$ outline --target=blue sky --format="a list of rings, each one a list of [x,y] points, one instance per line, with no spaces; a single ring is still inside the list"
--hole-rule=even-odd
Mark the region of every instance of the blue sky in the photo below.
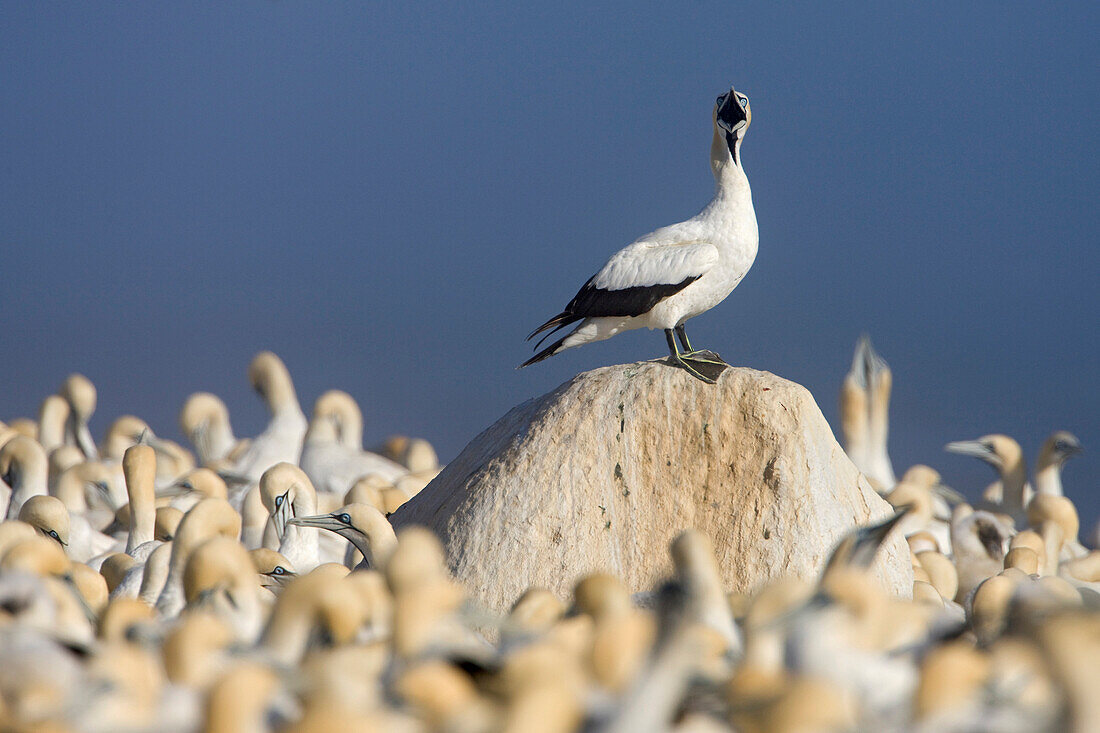
[[[761,238],[756,266],[726,302],[692,322],[692,338],[736,363],[775,372],[809,387],[832,422],[839,383],[859,332],[868,331],[896,373],[891,446],[896,467],[927,461],[960,489],[975,494],[993,475],[974,460],[942,453],[944,442],[1000,431],[1016,436],[1030,457],[1052,429],[1071,429],[1087,448],[1066,470],[1065,485],[1090,527],[1100,511],[1100,400],[1097,389],[1100,252],[1097,245],[1100,130],[1096,4],[923,3],[887,8],[861,4],[607,3],[566,9],[550,4],[212,2],[63,5],[12,1],[0,4],[0,303],[4,332],[0,377],[0,416],[31,415],[70,371],[82,371],[99,386],[98,436],[118,413],[138,413],[159,433],[177,437],[176,412],[190,391],[213,390],[228,402],[238,434],[258,432],[264,414],[243,373],[253,352],[268,347],[285,357],[306,409],[325,388],[346,388],[363,404],[368,442],[395,431],[427,436],[447,459],[512,406],[588,368],[663,355],[662,335],[636,331],[515,372],[529,353],[522,337],[564,304],[610,254],[646,231],[691,216],[707,201],[713,185],[707,165],[711,104],[732,83],[750,96],[755,114],[741,154],[753,188]]]

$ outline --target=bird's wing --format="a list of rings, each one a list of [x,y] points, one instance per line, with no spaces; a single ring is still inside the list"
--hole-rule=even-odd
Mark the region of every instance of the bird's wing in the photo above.
[[[704,274],[717,263],[719,256],[716,246],[703,241],[693,241],[668,244],[643,241],[630,245],[614,255],[602,269],[585,284],[565,310],[570,313],[582,317],[617,316],[638,316],[648,311],[661,300],[681,290]]]
[[[597,317],[631,317],[646,313],[662,300],[682,290],[716,264],[719,258],[717,247],[705,241],[694,239],[674,239],[656,242],[648,237],[628,246],[614,255],[598,273],[588,280],[562,312],[545,322],[528,336],[528,340],[547,331],[536,347],[553,333],[584,318]]]

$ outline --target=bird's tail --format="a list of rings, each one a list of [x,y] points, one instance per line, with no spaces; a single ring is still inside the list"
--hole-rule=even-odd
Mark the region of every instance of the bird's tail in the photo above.
[[[552,333],[573,323],[580,319],[580,317],[566,311],[558,314],[541,325],[524,339],[528,341],[543,332],[550,331],[536,344],[536,348]]]
[[[565,348],[564,343],[572,334],[570,333],[554,342],[546,348],[537,353],[517,368],[523,368],[546,359],[554,355]]]

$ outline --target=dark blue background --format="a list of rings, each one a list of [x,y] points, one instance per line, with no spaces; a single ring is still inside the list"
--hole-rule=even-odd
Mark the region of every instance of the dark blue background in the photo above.
[[[100,387],[96,435],[120,412],[141,414],[159,433],[175,437],[178,407],[192,390],[214,390],[228,402],[239,435],[259,431],[264,415],[243,374],[253,352],[268,347],[285,357],[307,411],[320,391],[341,386],[364,406],[368,441],[396,431],[428,436],[446,459],[514,404],[550,389],[581,369],[663,355],[661,334],[637,331],[518,372],[528,331],[558,310],[611,253],[646,231],[693,215],[712,193],[707,159],[713,98],[733,83],[751,97],[755,119],[743,149],[761,230],[760,254],[750,275],[723,305],[692,322],[694,339],[738,363],[766,369],[808,385],[830,419],[856,337],[866,329],[895,370],[891,449],[898,471],[917,461],[932,463],[957,487],[973,494],[993,475],[974,460],[942,453],[944,442],[1001,430],[1020,439],[1030,457],[1054,428],[1076,431],[1088,452],[1068,466],[1065,483],[1089,527],[1100,510],[1100,402],[1095,384],[1098,359],[1098,53],[1100,6],[1021,3],[922,3],[884,9],[862,3],[752,8],[725,2],[468,7],[462,3],[297,3],[293,2],[52,4],[8,1],[0,9],[0,416],[32,415],[69,371],[81,370]]]

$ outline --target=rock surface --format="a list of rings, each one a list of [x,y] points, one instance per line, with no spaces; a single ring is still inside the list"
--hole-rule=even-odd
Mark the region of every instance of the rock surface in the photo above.
[[[728,590],[748,593],[777,576],[816,578],[836,541],[854,526],[885,517],[892,509],[870,487],[841,449],[808,389],[772,374],[745,368],[726,369],[715,386],[704,384],[661,360],[601,368],[580,374],[548,394],[519,405],[474,439],[429,486],[390,517],[397,528],[417,523],[433,529],[444,542],[452,572],[487,608],[504,612],[528,586],[542,586],[565,598],[580,575],[599,570],[620,575],[634,591],[647,589],[671,572],[667,549],[670,541],[684,528],[695,527],[713,539],[719,567]],[[905,540],[895,534],[879,554],[874,571],[891,592],[909,597],[914,580]]]

